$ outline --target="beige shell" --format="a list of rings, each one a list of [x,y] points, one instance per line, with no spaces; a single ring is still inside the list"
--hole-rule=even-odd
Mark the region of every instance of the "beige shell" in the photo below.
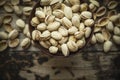
[[[85,32],[85,36],[87,39],[90,35],[92,30],[90,27],[86,27],[85,30],[86,30]]]
[[[5,40],[1,40],[0,43],[0,52],[1,52],[7,49],[8,45],[7,46],[7,41]]]
[[[100,3],[96,0],[90,0],[91,3],[98,7],[100,6]]]
[[[111,39],[111,35],[109,31],[105,29],[102,29],[102,34],[104,38],[104,40],[110,40]]]
[[[16,6],[13,6],[14,11],[16,15],[21,16],[22,14],[22,10],[20,6],[14,5]]]
[[[25,25],[25,23],[22,19],[18,19],[16,22],[16,24],[20,29],[24,29]]]
[[[41,24],[37,25],[37,30],[43,31],[47,29],[47,25],[44,23],[39,23]]]
[[[120,27],[120,16],[114,23],[116,26]]]
[[[10,24],[4,24],[3,26],[6,32],[8,32],[8,33],[12,31],[13,29],[12,25]]]
[[[44,6],[44,11],[45,15],[52,15],[52,10],[51,6]]]
[[[31,42],[29,38],[24,38],[21,43],[20,46],[24,49],[26,49],[30,46]]]
[[[58,50],[58,47],[52,46],[49,48],[49,52],[53,54],[56,54]]]
[[[92,13],[88,11],[85,11],[81,12],[81,18],[85,19],[89,19],[92,18]]]
[[[13,8],[11,3],[7,2],[9,3],[7,3],[3,6],[5,11],[11,13],[9,12],[13,12]]]
[[[13,40],[14,39],[19,35],[19,32],[15,29],[14,29],[9,33],[8,38]]]
[[[68,28],[70,28],[72,26],[72,22],[67,18],[65,17],[63,18],[62,19],[62,24],[66,26]]]
[[[18,5],[20,2],[20,0],[11,0],[11,4],[14,5]]]
[[[98,25],[96,26],[102,27],[106,26],[108,24],[109,20],[107,17],[103,17],[98,20]]]
[[[111,32],[113,31],[114,27],[113,22],[109,21],[107,25],[106,24],[106,29]]]
[[[14,48],[18,46],[20,41],[18,40],[20,39],[15,38],[17,39],[10,40],[9,39],[8,44],[10,48]]]
[[[69,28],[68,31],[69,34],[73,34],[79,30],[74,26],[73,26]]]
[[[60,18],[55,18],[55,22],[56,21],[62,24],[62,19]]]
[[[101,8],[100,6],[96,12],[96,16],[98,17],[102,17],[101,16],[105,15],[107,10],[105,6],[101,6]]]
[[[72,41],[76,42],[77,40],[74,35],[70,35],[68,41]]]
[[[62,36],[68,36],[68,30],[62,26],[57,30],[61,33]]]
[[[104,42],[104,36],[100,33],[96,33],[95,35],[97,42],[102,43]]]
[[[0,0],[0,6],[3,6],[6,2],[6,0]]]
[[[115,28],[114,26],[114,34],[120,36],[120,28],[116,26]]]
[[[113,41],[118,45],[120,45],[120,36],[114,35],[113,37]]]
[[[73,5],[72,8],[72,12],[74,12],[74,13],[79,11],[80,9],[80,5]]]
[[[104,52],[109,52],[111,50],[112,46],[113,45],[111,41],[107,41],[103,43],[105,44],[103,46]]]
[[[41,41],[39,42],[41,46],[47,49],[50,49],[48,48],[52,45],[46,43],[45,41]]]
[[[67,42],[68,41],[68,37],[62,37],[62,38],[59,42],[59,44],[62,44]]]
[[[70,54],[67,44],[62,44],[61,46],[61,50],[64,56],[68,56]]]
[[[73,16],[72,9],[70,7],[66,6],[65,5],[64,12],[65,16],[69,19],[72,19],[72,14]]]
[[[8,34],[6,32],[0,31],[0,40],[4,40],[8,39]]]
[[[3,18],[3,23],[5,24],[9,24],[13,19],[14,18],[10,15],[5,15]]]
[[[107,16],[110,17],[117,14],[117,11],[115,10],[110,10],[109,12],[108,10]]]
[[[50,37],[49,42],[50,42],[52,46],[57,46],[58,44],[58,43],[55,39],[51,38]]]
[[[68,47],[71,52],[75,52],[79,49],[78,48],[77,44],[73,41],[68,41],[67,44]]]
[[[51,34],[50,33],[47,29],[45,32],[44,30],[40,36],[40,40],[45,40],[49,39]]]
[[[118,15],[114,15],[110,17],[109,16],[109,20],[113,22],[116,22],[119,18],[119,16]]]
[[[83,11],[87,11],[88,9],[88,4],[86,3],[82,3],[80,6],[80,11],[82,12]]]
[[[94,4],[90,3],[89,6],[90,11],[95,12],[97,8],[96,7]]]
[[[36,11],[35,14],[38,18],[43,19],[45,18],[45,13],[41,11]]]
[[[53,13],[54,16],[58,18],[63,18],[64,16],[64,12],[61,10],[54,10]]]
[[[90,42],[92,44],[96,44],[97,41],[95,35],[93,35]]]
[[[24,15],[29,16],[33,8],[31,7],[24,7],[23,9],[23,13]]]
[[[35,40],[39,41],[40,40],[41,32],[37,30],[33,30],[35,31],[32,31],[32,39]]]
[[[62,34],[61,36],[60,32],[56,31],[52,31],[54,32],[51,32],[51,37],[55,39],[56,40],[61,40],[62,38]]]
[[[52,9],[53,10],[62,8],[61,7],[62,2],[61,1],[63,0],[52,0],[53,3],[50,3],[50,5]]]
[[[49,31],[53,31],[57,30],[60,26],[60,23],[56,21],[52,23],[50,23],[47,27],[47,28]]]
[[[80,31],[84,30],[85,26],[84,23],[80,23],[79,30]]]
[[[29,31],[29,26],[30,25],[26,24],[23,30],[23,34],[27,36],[27,33],[31,31]]]
[[[74,35],[76,39],[80,39],[84,36],[85,32],[83,31],[78,31],[80,32],[75,32]]]
[[[80,5],[80,0],[67,0],[69,1],[71,5],[76,5],[76,4]]]
[[[79,49],[83,47],[84,47],[85,44],[83,40],[78,40],[76,43]]]
[[[94,20],[92,19],[86,19],[84,22],[85,26],[89,27],[93,27],[94,23]]]
[[[52,23],[54,21],[55,17],[56,16],[51,15],[47,15],[49,16],[46,16],[45,21],[46,24]]]
[[[37,17],[33,17],[31,21],[31,25],[35,27],[40,23],[39,19]]]
[[[110,1],[107,6],[108,6],[109,9],[113,9],[117,7],[118,3],[117,1]]]
[[[72,24],[77,27],[81,26],[80,25],[80,20],[78,16],[74,15],[72,18]]]
[[[101,31],[102,28],[100,27],[95,26],[94,33]]]

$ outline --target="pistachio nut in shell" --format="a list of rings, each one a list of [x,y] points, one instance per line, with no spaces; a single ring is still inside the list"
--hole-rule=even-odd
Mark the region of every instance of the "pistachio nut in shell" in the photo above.
[[[90,42],[92,44],[96,44],[97,41],[95,35],[93,35]]]
[[[58,50],[58,47],[52,46],[50,47],[49,48],[49,52],[53,54],[56,54]]]
[[[16,24],[20,29],[24,29],[25,25],[25,23],[22,19],[18,19],[16,22]]]
[[[111,32],[113,31],[114,27],[113,22],[109,21],[107,25],[106,24],[106,29]]]
[[[47,30],[45,30],[45,32],[44,30],[40,36],[40,40],[46,40],[50,38],[51,33]]]
[[[39,41],[40,45],[45,48],[48,49],[49,49],[50,45],[45,42],[46,41]]]
[[[62,26],[57,30],[61,33],[62,36],[68,36],[68,30]]]
[[[29,16],[33,8],[31,7],[24,7],[23,9],[23,13],[25,16]]]
[[[85,19],[89,19],[92,18],[92,13],[89,11],[85,11],[81,12],[81,18]]]
[[[62,44],[61,46],[61,50],[64,56],[68,56],[70,54],[67,44]]]
[[[0,40],[4,40],[8,39],[8,34],[6,32],[2,31],[0,33]]]
[[[40,23],[39,19],[37,17],[33,17],[31,21],[31,25],[35,27]]]
[[[115,28],[114,26],[114,34],[120,36],[120,28],[116,26]]]
[[[74,35],[70,35],[68,38],[68,41],[72,41],[76,42],[77,39],[76,39]]]
[[[56,40],[61,40],[62,38],[62,34],[61,36],[60,32],[56,31],[52,31],[54,32],[51,32],[51,37],[55,39]]]
[[[79,16],[78,18],[75,14],[72,18],[72,24],[77,27],[81,26],[80,25],[80,21]]]
[[[53,13],[54,16],[58,18],[63,18],[64,16],[64,12],[61,10],[54,10]]]
[[[45,18],[45,23],[47,24],[51,23],[55,20],[55,16],[51,15],[47,15]]]
[[[79,49],[83,47],[84,47],[85,44],[83,40],[78,40],[76,43]]]
[[[111,39],[111,35],[109,31],[106,29],[102,29],[102,34],[104,38],[105,41],[106,39],[106,41]]]
[[[31,42],[29,38],[24,38],[21,43],[20,46],[24,49],[26,49],[30,46]]]
[[[86,30],[85,32],[85,36],[87,39],[90,35],[92,31],[90,27],[86,27],[85,30]]]
[[[78,12],[80,9],[80,5],[73,5],[72,8],[73,13],[74,12]]]
[[[19,34],[19,32],[15,29],[14,29],[9,33],[8,38],[11,39],[15,39]]]
[[[100,3],[96,0],[89,0],[91,3],[98,7],[100,7]]]
[[[66,17],[65,17],[63,18],[62,19],[62,24],[66,26],[68,28],[70,28],[72,26],[72,22]]]
[[[94,20],[92,19],[86,19],[84,22],[85,26],[90,27],[92,27],[94,24]]]
[[[80,32],[75,32],[74,35],[76,39],[80,39],[84,36],[85,32],[83,31],[78,31]]]
[[[114,35],[113,37],[113,41],[118,45],[120,45],[120,36]]]
[[[85,26],[84,23],[80,23],[79,30],[79,31],[84,30]]]
[[[107,52],[111,50],[112,46],[112,42],[110,41],[105,41],[103,46],[104,52]]]
[[[50,37],[49,42],[50,42],[52,46],[57,46],[58,44],[58,43],[55,39],[51,38]]]
[[[67,44],[68,48],[71,52],[75,52],[79,49],[78,48],[77,44],[73,41],[68,41]]]
[[[98,42],[103,43],[104,42],[104,38],[102,34],[100,33],[96,33],[95,35],[96,39]]]
[[[67,42],[68,41],[68,37],[63,37],[61,38],[63,39],[59,40],[59,44],[62,44]]]
[[[39,41],[40,40],[41,32],[38,30],[33,30],[32,33],[32,39],[35,40]]]
[[[72,14],[73,16],[72,9],[70,7],[66,6],[65,5],[64,12],[65,16],[69,19],[72,19]]]
[[[57,30],[60,26],[60,23],[56,21],[52,23],[50,23],[47,27],[47,28],[49,31],[53,31]]]
[[[8,2],[6,3],[5,4],[3,7],[5,11],[9,13],[13,12],[13,8],[11,3]]]
[[[7,41],[5,40],[1,40],[0,43],[0,52],[1,52],[7,49],[8,45],[7,46]]]
[[[68,31],[69,34],[73,34],[79,30],[74,26],[73,26],[69,28]]]
[[[17,39],[10,40],[9,39],[8,44],[10,48],[14,48],[18,46],[20,42],[19,39],[15,38]]]
[[[41,11],[36,11],[35,14],[38,18],[43,19],[45,18],[45,13]]]
[[[37,25],[37,30],[43,31],[47,29],[47,25],[44,23],[39,23],[41,24]]]
[[[86,3],[82,3],[80,6],[80,11],[82,12],[83,11],[87,11],[88,9],[88,4]]]

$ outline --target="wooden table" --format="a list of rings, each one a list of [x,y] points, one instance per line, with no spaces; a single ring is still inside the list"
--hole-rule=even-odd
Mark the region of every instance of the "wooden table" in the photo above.
[[[11,49],[9,48],[3,52],[0,52],[0,80],[120,80],[120,76],[119,78],[120,73],[119,68],[120,70],[120,58],[119,53],[120,55],[120,49],[119,47],[114,45],[109,53],[104,53],[102,48],[102,44],[98,44],[94,45],[89,45],[80,53],[74,56],[65,58],[52,57],[46,54],[41,52],[40,49],[37,48],[33,46],[26,50],[23,50],[19,45],[17,48]],[[16,25],[15,24],[16,19],[20,17],[16,16],[14,13],[10,13],[8,14],[12,16],[13,16],[13,21],[10,23],[14,26],[13,27],[17,29]],[[0,7],[0,16],[2,16],[8,13],[4,12],[2,7],[1,9]],[[19,36],[21,42],[25,37],[21,32]],[[24,17],[23,16],[24,20],[28,20]],[[1,32],[3,30],[1,29],[0,29]]]

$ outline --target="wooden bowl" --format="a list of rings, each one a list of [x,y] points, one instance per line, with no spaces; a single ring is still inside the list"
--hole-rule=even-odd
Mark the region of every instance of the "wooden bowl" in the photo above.
[[[34,31],[34,28],[31,24],[31,20],[35,15],[35,9],[38,7],[44,7],[40,5],[40,0],[35,4],[34,8],[33,6],[33,11],[32,9],[29,19],[28,23],[29,21],[29,28],[31,37],[32,35],[31,36],[33,29]],[[39,46],[38,46],[41,52],[44,53],[51,55],[49,56],[54,56],[59,57],[57,56],[61,57],[65,57],[64,56],[62,53],[62,52],[59,51],[55,54],[51,54],[48,49],[46,49],[40,45],[38,41],[34,41],[35,44],[39,44]],[[71,56],[81,52],[88,44],[90,41],[94,31],[94,26],[92,26],[92,31],[89,37],[87,39],[86,37],[86,42],[85,46],[78,50],[79,51],[74,52],[70,52],[69,56]]]

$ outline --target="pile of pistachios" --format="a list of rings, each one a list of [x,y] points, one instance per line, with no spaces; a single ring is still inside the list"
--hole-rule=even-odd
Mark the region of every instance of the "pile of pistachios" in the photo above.
[[[31,25],[35,28],[32,32],[32,37],[30,35],[29,29],[29,25],[25,23],[26,22],[24,21],[29,18],[23,19],[25,18],[23,16],[21,20],[21,15],[26,17],[30,16],[30,13],[35,2],[34,2],[30,0],[24,0],[22,1],[23,3],[21,8],[20,4],[20,0],[11,0],[8,2],[4,0],[1,0],[0,6],[3,6],[4,10],[8,13],[12,13],[14,12],[19,18],[16,22],[16,26],[17,28],[12,27],[11,22],[13,20],[12,16],[8,15],[5,15],[2,19],[0,16],[0,25],[2,25],[5,31],[1,31],[0,34],[0,51],[4,51],[9,46],[10,48],[14,48],[18,46],[20,42],[20,47],[21,46],[24,50],[25,49],[29,48],[32,39],[32,41],[39,41],[39,44],[45,48],[48,49],[51,54],[59,54],[56,52],[61,51],[64,56],[69,56],[71,52],[75,52],[84,47],[86,43],[86,40],[90,35],[94,25],[95,28],[94,33],[90,42],[92,44],[97,44],[95,43],[103,44],[104,53],[105,52],[109,52],[112,47],[113,43],[120,45],[120,15],[119,11],[117,7],[120,3],[116,1],[112,0],[112,1],[102,3],[102,4],[96,0],[84,0],[86,1],[80,0],[40,0],[40,6],[36,8],[35,12],[35,16],[34,16],[31,21]],[[21,41],[21,43],[18,37],[20,32],[21,32],[27,37]],[[30,5],[28,6],[23,6],[25,5]]]

